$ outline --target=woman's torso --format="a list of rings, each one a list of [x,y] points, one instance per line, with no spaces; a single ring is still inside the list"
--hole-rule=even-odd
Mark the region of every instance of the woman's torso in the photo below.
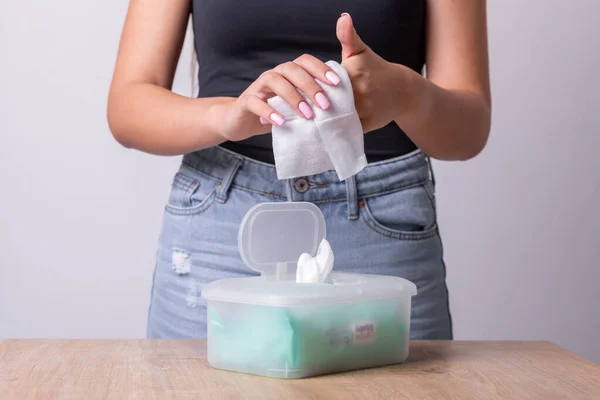
[[[238,96],[263,72],[306,53],[313,55],[324,61],[333,60],[341,62],[341,48],[336,36],[336,21],[342,12],[350,13],[357,31],[363,40],[378,54],[389,62],[402,64],[418,72],[422,70],[425,60],[425,0],[328,0],[299,2],[267,0],[239,1],[235,0],[193,0],[193,22],[199,67],[199,97]],[[416,147],[401,129],[394,122],[365,136],[365,152],[370,162],[396,157],[413,151]],[[272,141],[271,134],[256,136],[240,142],[227,142],[222,145],[233,151],[264,162],[273,163]]]

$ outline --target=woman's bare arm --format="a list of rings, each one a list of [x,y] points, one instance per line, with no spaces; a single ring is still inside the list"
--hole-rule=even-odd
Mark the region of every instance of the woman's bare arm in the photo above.
[[[336,84],[335,80],[328,83],[328,77],[336,74],[319,59],[305,54],[292,61],[281,64],[263,73],[238,98],[222,97],[192,99],[172,93],[171,88],[190,13],[190,0],[131,0],[123,32],[116,66],[108,102],[108,120],[113,136],[124,146],[155,154],[168,155],[178,155],[214,146],[227,140],[241,140],[271,131],[271,124],[282,124],[284,119],[266,102],[268,98],[279,95],[294,108],[302,117],[309,118],[303,114],[300,107],[304,100],[296,89],[308,94],[317,105],[323,89],[315,82],[316,78],[328,84]]]
[[[215,105],[233,101],[229,98],[194,99],[177,95],[171,91],[175,71],[181,50],[190,13],[190,0],[131,0],[124,27],[108,102],[108,122],[114,136],[122,145],[155,154],[168,155],[176,155],[219,144],[225,140],[219,135],[218,116],[212,115],[216,110]]]
[[[420,148],[431,157],[446,160],[464,160],[474,157],[483,149],[488,139],[491,123],[491,101],[488,66],[488,54],[485,0],[427,0],[427,80],[415,73],[410,84],[412,96],[417,101],[412,101],[408,107],[401,107],[395,120]],[[405,92],[407,88],[398,88]]]

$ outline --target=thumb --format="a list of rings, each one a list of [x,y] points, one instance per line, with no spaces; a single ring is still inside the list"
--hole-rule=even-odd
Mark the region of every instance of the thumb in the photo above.
[[[337,37],[342,46],[342,61],[343,61],[353,56],[361,53],[368,48],[358,35],[353,25],[352,17],[348,13],[343,13],[338,20],[336,30]]]

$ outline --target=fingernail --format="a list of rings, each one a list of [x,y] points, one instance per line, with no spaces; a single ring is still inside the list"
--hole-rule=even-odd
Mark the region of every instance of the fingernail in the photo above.
[[[321,109],[325,110],[329,108],[331,104],[324,94],[321,92],[320,92],[316,94],[315,99],[321,108]]]
[[[260,123],[264,125],[270,124],[268,123],[270,122],[262,117],[260,117]]]
[[[342,16],[347,16],[351,18],[350,14],[346,12],[345,12],[340,15]]]
[[[331,71],[328,71],[325,75],[328,81],[335,85],[339,84],[339,83],[341,80],[337,74]]]
[[[307,119],[311,119],[314,115],[314,114],[311,108],[307,103],[303,101],[299,104],[299,108],[302,113]]]
[[[276,113],[271,113],[269,117],[276,125],[280,126],[283,124],[285,120],[281,116]]]

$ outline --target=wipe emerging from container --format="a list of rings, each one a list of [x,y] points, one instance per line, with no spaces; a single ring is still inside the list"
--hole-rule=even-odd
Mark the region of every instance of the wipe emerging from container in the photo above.
[[[325,220],[318,207],[312,203],[296,202],[261,203],[249,211],[242,222],[238,243],[242,260],[252,269],[261,272],[261,277],[239,278],[219,280],[204,286],[202,293],[208,304],[208,361],[214,368],[280,378],[300,378],[329,373],[400,363],[408,357],[410,330],[411,297],[416,294],[416,286],[404,278],[387,276],[330,272],[334,265],[333,252],[325,237]]]
[[[317,255],[314,257],[307,253],[303,253],[300,257],[297,264],[296,281],[298,283],[321,283],[326,282],[333,267],[334,263],[334,258],[333,251],[329,243],[325,238],[321,242],[317,251]]]

